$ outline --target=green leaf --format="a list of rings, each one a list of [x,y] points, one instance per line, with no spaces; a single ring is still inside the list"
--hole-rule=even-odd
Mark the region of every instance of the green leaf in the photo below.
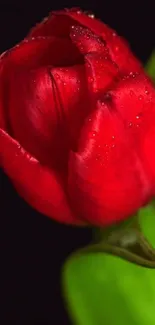
[[[154,310],[155,302],[155,269],[151,269],[139,266],[124,260],[118,257],[102,253],[76,254],[75,252],[66,263],[63,270],[63,282],[64,296],[66,300],[68,309],[74,324],[79,325],[155,325],[155,314]],[[140,221],[142,230],[153,246],[155,248],[155,210],[153,205],[145,208],[140,211]]]
[[[151,56],[146,65],[145,69],[150,76],[155,82],[155,52],[154,50]]]

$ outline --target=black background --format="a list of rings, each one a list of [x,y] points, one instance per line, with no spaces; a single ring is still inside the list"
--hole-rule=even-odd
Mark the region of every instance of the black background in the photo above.
[[[70,324],[61,294],[60,280],[61,268],[68,255],[74,250],[88,243],[91,238],[91,230],[66,226],[58,224],[35,211],[22,200],[15,191],[6,175],[1,171],[0,176],[0,277],[0,297],[2,301],[0,304],[0,324],[46,324],[61,325]],[[6,0],[0,2],[0,53],[11,47],[24,38],[30,28],[48,14],[48,11],[66,7],[79,6],[83,9],[93,11],[95,15],[111,26],[128,39],[135,54],[144,62],[147,60],[155,44],[155,5],[148,0],[144,3],[135,1],[104,1],[100,2],[97,0],[87,2],[73,1],[63,1],[57,0],[53,3],[45,0],[39,2],[32,0],[28,2]]]

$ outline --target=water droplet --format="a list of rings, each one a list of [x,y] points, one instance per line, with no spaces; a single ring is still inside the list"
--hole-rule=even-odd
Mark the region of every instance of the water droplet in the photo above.
[[[115,137],[116,136],[112,135],[112,139],[115,139]]]
[[[90,122],[93,120],[90,118],[87,120]]]
[[[112,144],[112,148],[113,148],[117,145],[114,144]]]
[[[90,35],[86,34],[86,39],[89,40],[90,39]]]
[[[137,98],[140,100],[144,99],[143,98],[143,96],[141,95]]]
[[[133,125],[133,123],[131,121],[129,124],[130,129]]]
[[[20,149],[21,151],[21,147],[22,148],[20,144],[19,143],[17,147],[19,151]]]
[[[104,97],[105,99],[105,100],[109,101],[113,98],[112,97],[110,93],[106,93]]]
[[[91,133],[90,131],[90,138],[95,138],[97,133],[96,131],[92,131]]]
[[[118,36],[117,35],[116,32],[113,32],[112,35],[114,37]]]
[[[84,48],[82,44],[79,44],[79,48],[82,53]]]
[[[88,68],[92,67],[91,66],[90,63],[86,62],[87,69]]]
[[[95,15],[93,14],[89,14],[88,16],[93,19],[95,18]]]
[[[134,94],[133,90],[130,90],[130,96],[133,96]]]
[[[84,13],[89,17],[93,19],[95,18],[95,15],[90,11],[85,11]]]
[[[58,73],[54,73],[56,74],[54,75],[56,79],[60,79],[60,75]]]
[[[141,117],[138,115],[137,114],[136,119],[139,119]]]
[[[91,83],[93,82],[93,78],[92,77],[88,77],[88,82]]]
[[[46,22],[49,18],[50,17],[45,17],[42,22],[45,23],[46,23]]]
[[[105,102],[101,102],[101,105],[104,106],[105,106]]]
[[[146,88],[145,93],[147,96],[149,93],[149,92]]]
[[[116,53],[117,51],[118,53],[119,48],[117,45],[115,48]]]
[[[66,82],[63,82],[63,85],[66,86]]]
[[[131,71],[129,74],[131,77],[135,78],[136,77],[136,73],[135,73]]]
[[[97,154],[96,157],[96,161],[100,161],[102,157],[101,154]]]

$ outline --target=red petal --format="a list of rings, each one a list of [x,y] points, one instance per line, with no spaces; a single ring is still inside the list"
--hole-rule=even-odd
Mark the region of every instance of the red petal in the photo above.
[[[78,153],[72,153],[70,160],[70,172],[69,183],[70,195],[78,211],[80,216],[87,219],[91,223],[98,225],[107,225],[126,218],[133,214],[144,202],[150,193],[150,188],[148,181],[138,158],[128,139],[122,122],[113,111],[110,112],[108,107],[104,104],[100,103],[98,108],[88,120],[83,130]]]
[[[70,144],[70,148],[76,148],[77,139],[78,139],[80,131],[84,121],[85,117],[89,114],[91,105],[87,87],[87,83],[85,70],[85,66],[76,65],[78,66],[63,68],[58,68],[52,69],[52,74],[54,79],[55,85],[58,90],[61,101],[62,109],[62,118],[63,122],[66,126],[66,133],[68,133],[68,140]]]
[[[142,67],[140,63],[132,53],[126,41],[122,38],[117,35],[117,33],[108,26],[102,22],[87,15],[81,11],[73,10],[67,10],[69,11],[65,12],[66,14],[80,24],[88,28],[94,33],[99,36],[101,36],[104,41],[105,41],[110,53],[112,59],[119,67],[121,71],[122,69],[125,73],[133,71],[139,71],[143,68]],[[62,13],[64,12],[60,11],[60,15],[64,14]],[[73,25],[75,24],[73,21]]]
[[[33,27],[27,37],[49,36],[53,35],[56,37],[61,37],[63,38],[69,36],[71,25],[73,24],[73,20],[69,17],[67,16],[65,11],[56,11],[58,12],[54,12],[50,13],[48,17],[44,19],[43,20],[42,22]]]
[[[34,69],[38,67],[50,65],[58,66],[62,66],[71,65],[75,63],[81,62],[81,58],[79,52],[69,39],[63,39],[52,37],[40,37],[34,38],[27,39],[23,41],[16,46],[5,53],[2,59],[8,59],[7,63],[16,65],[26,69]]]
[[[105,35],[105,31],[104,34],[102,36],[105,40],[107,44],[107,46],[109,50],[110,55],[113,61],[118,65],[121,72],[125,74],[132,72],[141,71],[142,69],[142,65],[140,61],[134,56],[128,44],[123,38],[119,36],[113,31],[110,32],[112,33],[108,36],[109,35],[103,36]]]
[[[116,84],[116,88],[110,92],[112,101],[114,106],[122,117],[127,128],[129,132],[133,134],[134,138],[135,143],[135,136],[139,136],[141,133],[145,133],[145,130],[147,126],[151,108],[153,105],[155,108],[155,90],[151,82],[148,77],[143,74],[130,74],[122,80]]]
[[[85,54],[86,64],[88,79],[89,84],[91,84],[91,91],[95,92],[95,93],[101,90],[105,91],[108,86],[114,81],[114,79],[118,73],[118,69],[116,65],[111,60],[107,49],[102,41],[89,30],[79,26],[77,27],[73,27],[71,33],[71,37],[73,41],[79,49],[82,54]]]
[[[80,223],[74,216],[71,211],[69,207],[67,197],[65,193],[65,189],[62,182],[54,171],[54,170],[49,169],[42,165],[34,158],[30,155],[22,148],[18,142],[14,140],[6,133],[0,129],[0,161],[1,165],[4,169],[7,174],[11,179],[14,185],[21,196],[32,206],[40,212],[58,221],[65,223],[71,223],[76,224]]]
[[[110,60],[107,57],[96,54],[88,54],[86,57],[86,63],[88,79],[89,87],[94,93],[98,93],[99,91],[102,95],[106,92],[108,87],[112,86],[118,73],[118,70],[116,65]]]
[[[68,154],[70,147],[75,148],[80,129],[84,119],[88,113],[90,107],[89,103],[89,99],[85,77],[85,68],[79,65],[72,68],[57,68],[51,69],[50,67],[29,71],[16,71],[9,75],[10,82],[9,97],[9,115],[11,126],[13,136],[20,142],[23,147],[43,163],[49,166],[54,165],[63,169],[67,166]]]
[[[130,50],[129,46],[122,38],[117,35],[115,31],[110,28],[102,22],[87,15],[78,9],[72,10],[65,10],[54,12],[47,18],[47,20],[39,24],[31,31],[30,36],[49,35],[53,35],[61,37],[66,37],[69,35],[70,29],[72,25],[77,25],[77,23],[88,28],[97,35],[102,37],[104,41],[106,41],[107,45],[109,49],[112,60],[126,73],[132,71],[140,71],[142,68],[140,63],[134,56]]]
[[[80,26],[72,26],[70,35],[72,40],[76,45],[79,49],[81,53],[85,55],[92,52],[96,52],[96,54],[104,55],[108,56],[109,54],[108,50],[104,43],[99,36],[97,36],[88,29],[84,28]]]
[[[125,124],[130,134],[133,138],[132,139],[134,146],[136,143],[137,152],[141,158],[146,169],[148,174],[151,178],[153,175],[154,182],[155,184],[155,145],[154,147],[155,139],[155,90],[151,81],[143,74],[138,75],[132,74],[127,76],[117,84],[115,90],[111,91],[111,100],[114,106],[122,117]]]
[[[54,35],[60,37],[64,37],[68,36],[70,31],[70,27],[76,23],[74,22],[77,22],[81,25],[85,26],[89,28],[96,34],[100,35],[103,31],[103,23],[96,19],[92,19],[87,15],[86,15],[79,9],[74,8],[76,9],[63,10],[51,12],[49,16],[40,23],[35,26],[30,32],[29,36],[33,37],[42,36],[47,36]],[[109,31],[108,26],[107,29]]]
[[[23,147],[33,155],[40,161],[46,165],[51,166],[55,159],[58,160],[57,151],[59,154],[59,139],[56,143],[56,137],[58,129],[58,116],[59,104],[55,98],[55,89],[51,79],[51,68],[42,68],[37,70],[27,71],[16,71],[9,76],[9,98],[8,102],[9,110],[9,116],[13,137],[17,139]],[[63,147],[64,141],[62,141],[62,149]],[[16,82],[12,81],[16,80]],[[64,140],[64,133],[63,138]]]
[[[6,86],[5,81],[5,74],[3,62],[2,58],[0,58],[0,127],[4,129],[5,130],[7,130],[7,120],[5,108],[5,102],[6,104],[5,98],[6,93],[5,86]]]

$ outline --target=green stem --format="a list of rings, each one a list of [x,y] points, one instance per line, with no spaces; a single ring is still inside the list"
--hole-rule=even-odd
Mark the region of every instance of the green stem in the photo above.
[[[151,268],[155,268],[155,250],[145,237],[141,230],[139,220],[139,216],[135,216],[135,217],[111,227],[105,228],[100,228],[95,230],[97,235],[95,239],[95,243],[78,251],[78,253],[83,254],[87,253],[98,252],[98,253],[103,252],[114,255],[127,260],[133,263],[146,267]]]

